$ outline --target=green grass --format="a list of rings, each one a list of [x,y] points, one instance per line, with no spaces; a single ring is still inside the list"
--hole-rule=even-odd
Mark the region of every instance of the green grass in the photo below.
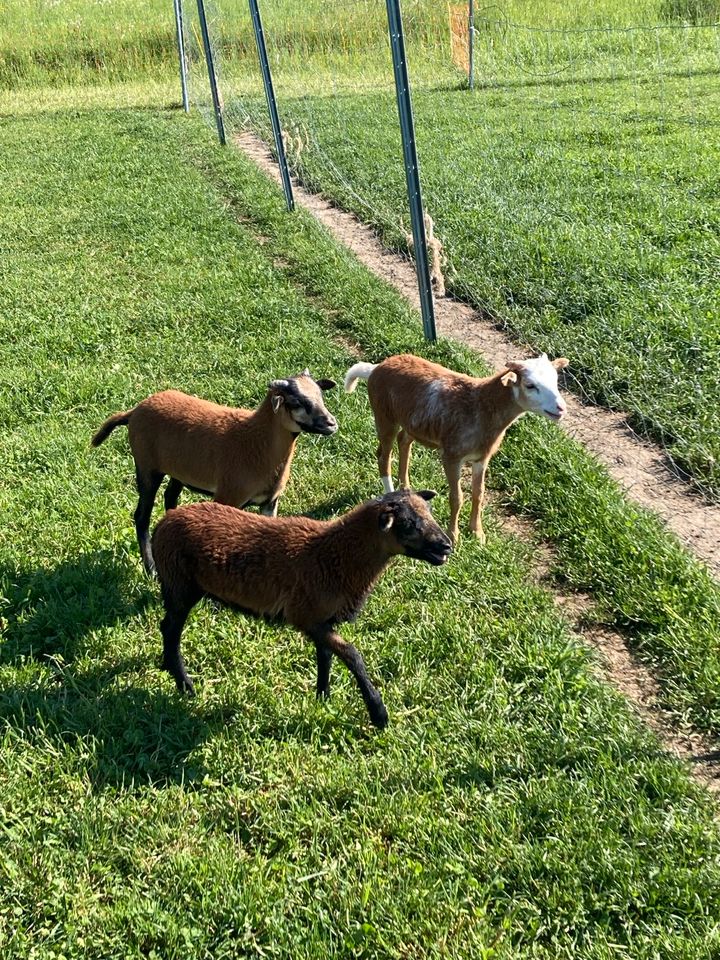
[[[90,433],[108,413],[168,384],[226,402],[256,404],[268,379],[303,368],[339,378],[352,359],[345,338],[354,338],[371,357],[407,347],[469,369],[475,362],[468,351],[420,342],[417,317],[305,216],[286,217],[279,193],[236,153],[219,151],[199,123],[162,109],[64,109],[44,92],[47,110],[0,121],[0,273],[1,583],[0,692],[3,856],[0,860],[0,940],[4,957],[472,957],[703,958],[718,951],[720,837],[714,807],[632,716],[621,699],[593,678],[588,654],[562,621],[547,594],[529,584],[530,550],[499,535],[491,516],[488,548],[466,541],[442,571],[400,561],[387,573],[356,626],[343,629],[360,647],[389,707],[392,725],[380,736],[369,730],[358,691],[339,667],[330,704],[314,703],[312,654],[298,634],[204,605],[195,611],[184,649],[200,695],[183,701],[158,669],[160,606],[155,586],[142,577],[130,519],[135,500],[127,442],[120,434],[98,451],[88,450]],[[651,650],[672,635],[661,623],[708,611],[712,592],[700,573],[648,520],[632,511],[576,447],[537,420],[514,430],[494,473],[550,529],[555,523],[564,573],[602,586],[613,611],[624,588],[628,616],[655,618],[635,624]],[[342,426],[334,439],[303,438],[284,508],[330,516],[377,490],[367,399],[339,394],[327,400]],[[437,460],[421,450],[413,470],[417,485],[441,485]],[[439,497],[437,515],[447,520],[445,497]],[[569,503],[566,471],[576,472]],[[708,663],[718,662],[706,633]]]
[[[139,3],[135,0],[115,0],[111,3],[93,0],[8,0],[3,6],[3,17],[0,23],[0,88],[27,87],[37,83],[101,82],[135,78],[160,70],[167,73],[177,61],[173,4],[155,0]]]

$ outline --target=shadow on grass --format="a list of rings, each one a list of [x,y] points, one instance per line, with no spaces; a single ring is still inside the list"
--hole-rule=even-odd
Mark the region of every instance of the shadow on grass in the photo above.
[[[0,727],[58,758],[59,766],[82,771],[97,792],[106,789],[164,788],[174,784],[201,785],[207,771],[201,761],[193,758],[196,748],[244,715],[241,725],[250,724],[252,738],[309,741],[321,731],[322,738],[334,743],[341,736],[338,727],[347,727],[344,737],[358,730],[351,721],[340,722],[331,714],[319,720],[304,709],[300,699],[290,715],[273,714],[272,704],[232,702],[207,706],[201,700],[179,696],[171,679],[160,668],[161,641],[158,627],[160,611],[146,653],[89,666],[84,638],[94,630],[113,626],[137,614],[157,599],[155,585],[141,581],[129,563],[123,563],[110,551],[97,551],[48,569],[0,568],[0,590],[4,626],[0,665],[19,668],[14,677],[0,688]],[[24,671],[23,664],[30,660],[50,662],[54,672]],[[322,506],[322,512],[346,506],[334,503]],[[361,728],[365,717],[358,717]]]
[[[347,717],[331,709],[309,711],[301,695],[289,713],[278,713],[276,703],[264,704],[262,694],[252,704],[229,702],[205,706],[201,698],[193,699],[178,694],[168,677],[160,671],[155,649],[149,657],[124,658],[110,668],[76,671],[70,666],[50,678],[4,685],[0,692],[0,725],[57,760],[57,766],[85,777],[96,793],[109,789],[132,790],[152,788],[159,790],[182,783],[186,789],[202,788],[208,769],[195,750],[236,723],[239,740],[312,743],[315,739],[338,750],[351,750],[357,741],[373,740],[373,731],[368,727],[361,702]],[[152,680],[141,684],[133,673],[145,672],[149,666]]]
[[[352,509],[362,503],[373,498],[373,493],[366,488],[358,485],[345,489],[336,496],[315,504],[311,509],[304,511],[301,515],[309,518],[325,520],[334,518]]]
[[[220,727],[222,716],[202,716],[174,691],[152,690],[131,684],[127,678],[134,668],[146,668],[147,659],[121,661],[111,669],[75,673],[69,667],[48,683],[31,682],[4,687],[0,694],[0,721],[23,734],[23,738],[61,757],[57,762],[63,766],[81,767],[96,791],[107,787],[130,789],[150,785],[160,788],[177,783],[202,780],[203,770],[188,763],[188,758],[197,745],[207,739],[214,727]]]
[[[82,640],[90,632],[98,628],[115,624],[140,612],[154,599],[155,593],[150,583],[138,585],[136,572],[125,563],[121,563],[112,551],[102,550],[82,555],[52,568],[36,568],[0,567],[0,612],[4,621],[3,641],[0,647],[0,664],[12,663],[26,657],[37,658],[60,656],[66,663],[72,661],[82,650]]]
[[[3,641],[0,647],[0,665],[20,665],[28,659],[51,661],[55,672],[4,685],[0,693],[0,720],[27,738],[60,753],[72,752],[83,765],[94,787],[180,782],[197,774],[185,764],[189,753],[208,735],[208,723],[188,709],[188,704],[173,691],[163,692],[158,669],[158,693],[133,684],[132,673],[147,670],[148,656],[120,659],[111,666],[78,671],[73,663],[85,653],[83,640],[91,631],[118,624],[142,611],[156,596],[151,583],[138,583],[137,573],[108,550],[83,555],[52,568],[0,568],[0,589],[2,597]],[[159,631],[152,654],[153,658],[159,651]]]

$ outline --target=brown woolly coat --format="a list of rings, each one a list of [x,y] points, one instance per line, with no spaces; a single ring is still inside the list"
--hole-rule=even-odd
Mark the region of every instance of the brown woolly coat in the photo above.
[[[338,623],[355,617],[391,557],[401,550],[394,537],[383,536],[378,527],[380,504],[371,500],[335,521],[322,521],[304,517],[270,518],[207,502],[173,510],[161,520],[153,536],[153,553],[163,590],[170,600],[207,594],[252,613],[281,618],[304,632],[323,623]]]
[[[282,426],[273,410],[270,395],[254,411],[223,406],[173,390],[155,393],[132,409],[109,418],[92,440],[96,447],[117,426],[127,422],[130,447],[138,470],[142,473],[150,471],[169,475],[191,488],[214,495],[217,501],[237,506],[250,502],[263,503],[281,496],[288,480],[298,434]]]

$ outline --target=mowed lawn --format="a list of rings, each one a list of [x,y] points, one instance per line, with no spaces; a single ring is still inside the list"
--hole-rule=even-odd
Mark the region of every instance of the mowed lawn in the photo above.
[[[181,699],[158,667],[160,606],[155,585],[142,576],[130,518],[135,499],[126,440],[119,432],[101,450],[89,451],[89,436],[107,414],[169,385],[224,402],[255,405],[270,379],[303,369],[339,379],[356,355],[348,339],[424,349],[413,315],[303,218],[286,219],[280,195],[236,154],[221,156],[201,122],[165,109],[68,109],[57,107],[0,121],[0,423],[2,428],[0,571],[2,634],[0,669],[2,857],[0,861],[0,943],[4,957],[503,957],[708,957],[720,948],[720,845],[715,806],[638,723],[620,698],[593,678],[590,659],[543,591],[531,585],[529,549],[501,536],[491,516],[488,548],[466,541],[442,571],[400,559],[388,572],[357,624],[343,630],[360,648],[389,708],[391,724],[383,735],[370,730],[355,685],[338,665],[330,704],[314,701],[314,654],[298,634],[203,604],[193,613],[184,646],[190,672],[199,680],[196,700]],[[331,516],[377,491],[373,435],[365,395],[346,396],[327,395],[342,428],[332,439],[303,437],[283,510]],[[419,452],[413,473],[417,485],[442,484],[435,458]],[[527,450],[545,427],[530,424],[519,435]],[[462,362],[468,357],[442,344],[433,355]],[[444,494],[436,513],[448,518]]]

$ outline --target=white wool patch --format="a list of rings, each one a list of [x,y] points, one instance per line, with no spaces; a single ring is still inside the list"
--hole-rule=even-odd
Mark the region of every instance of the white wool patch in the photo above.
[[[444,380],[436,379],[427,384],[425,388],[424,401],[425,408],[429,416],[433,418],[440,416],[443,412],[444,404]]]

